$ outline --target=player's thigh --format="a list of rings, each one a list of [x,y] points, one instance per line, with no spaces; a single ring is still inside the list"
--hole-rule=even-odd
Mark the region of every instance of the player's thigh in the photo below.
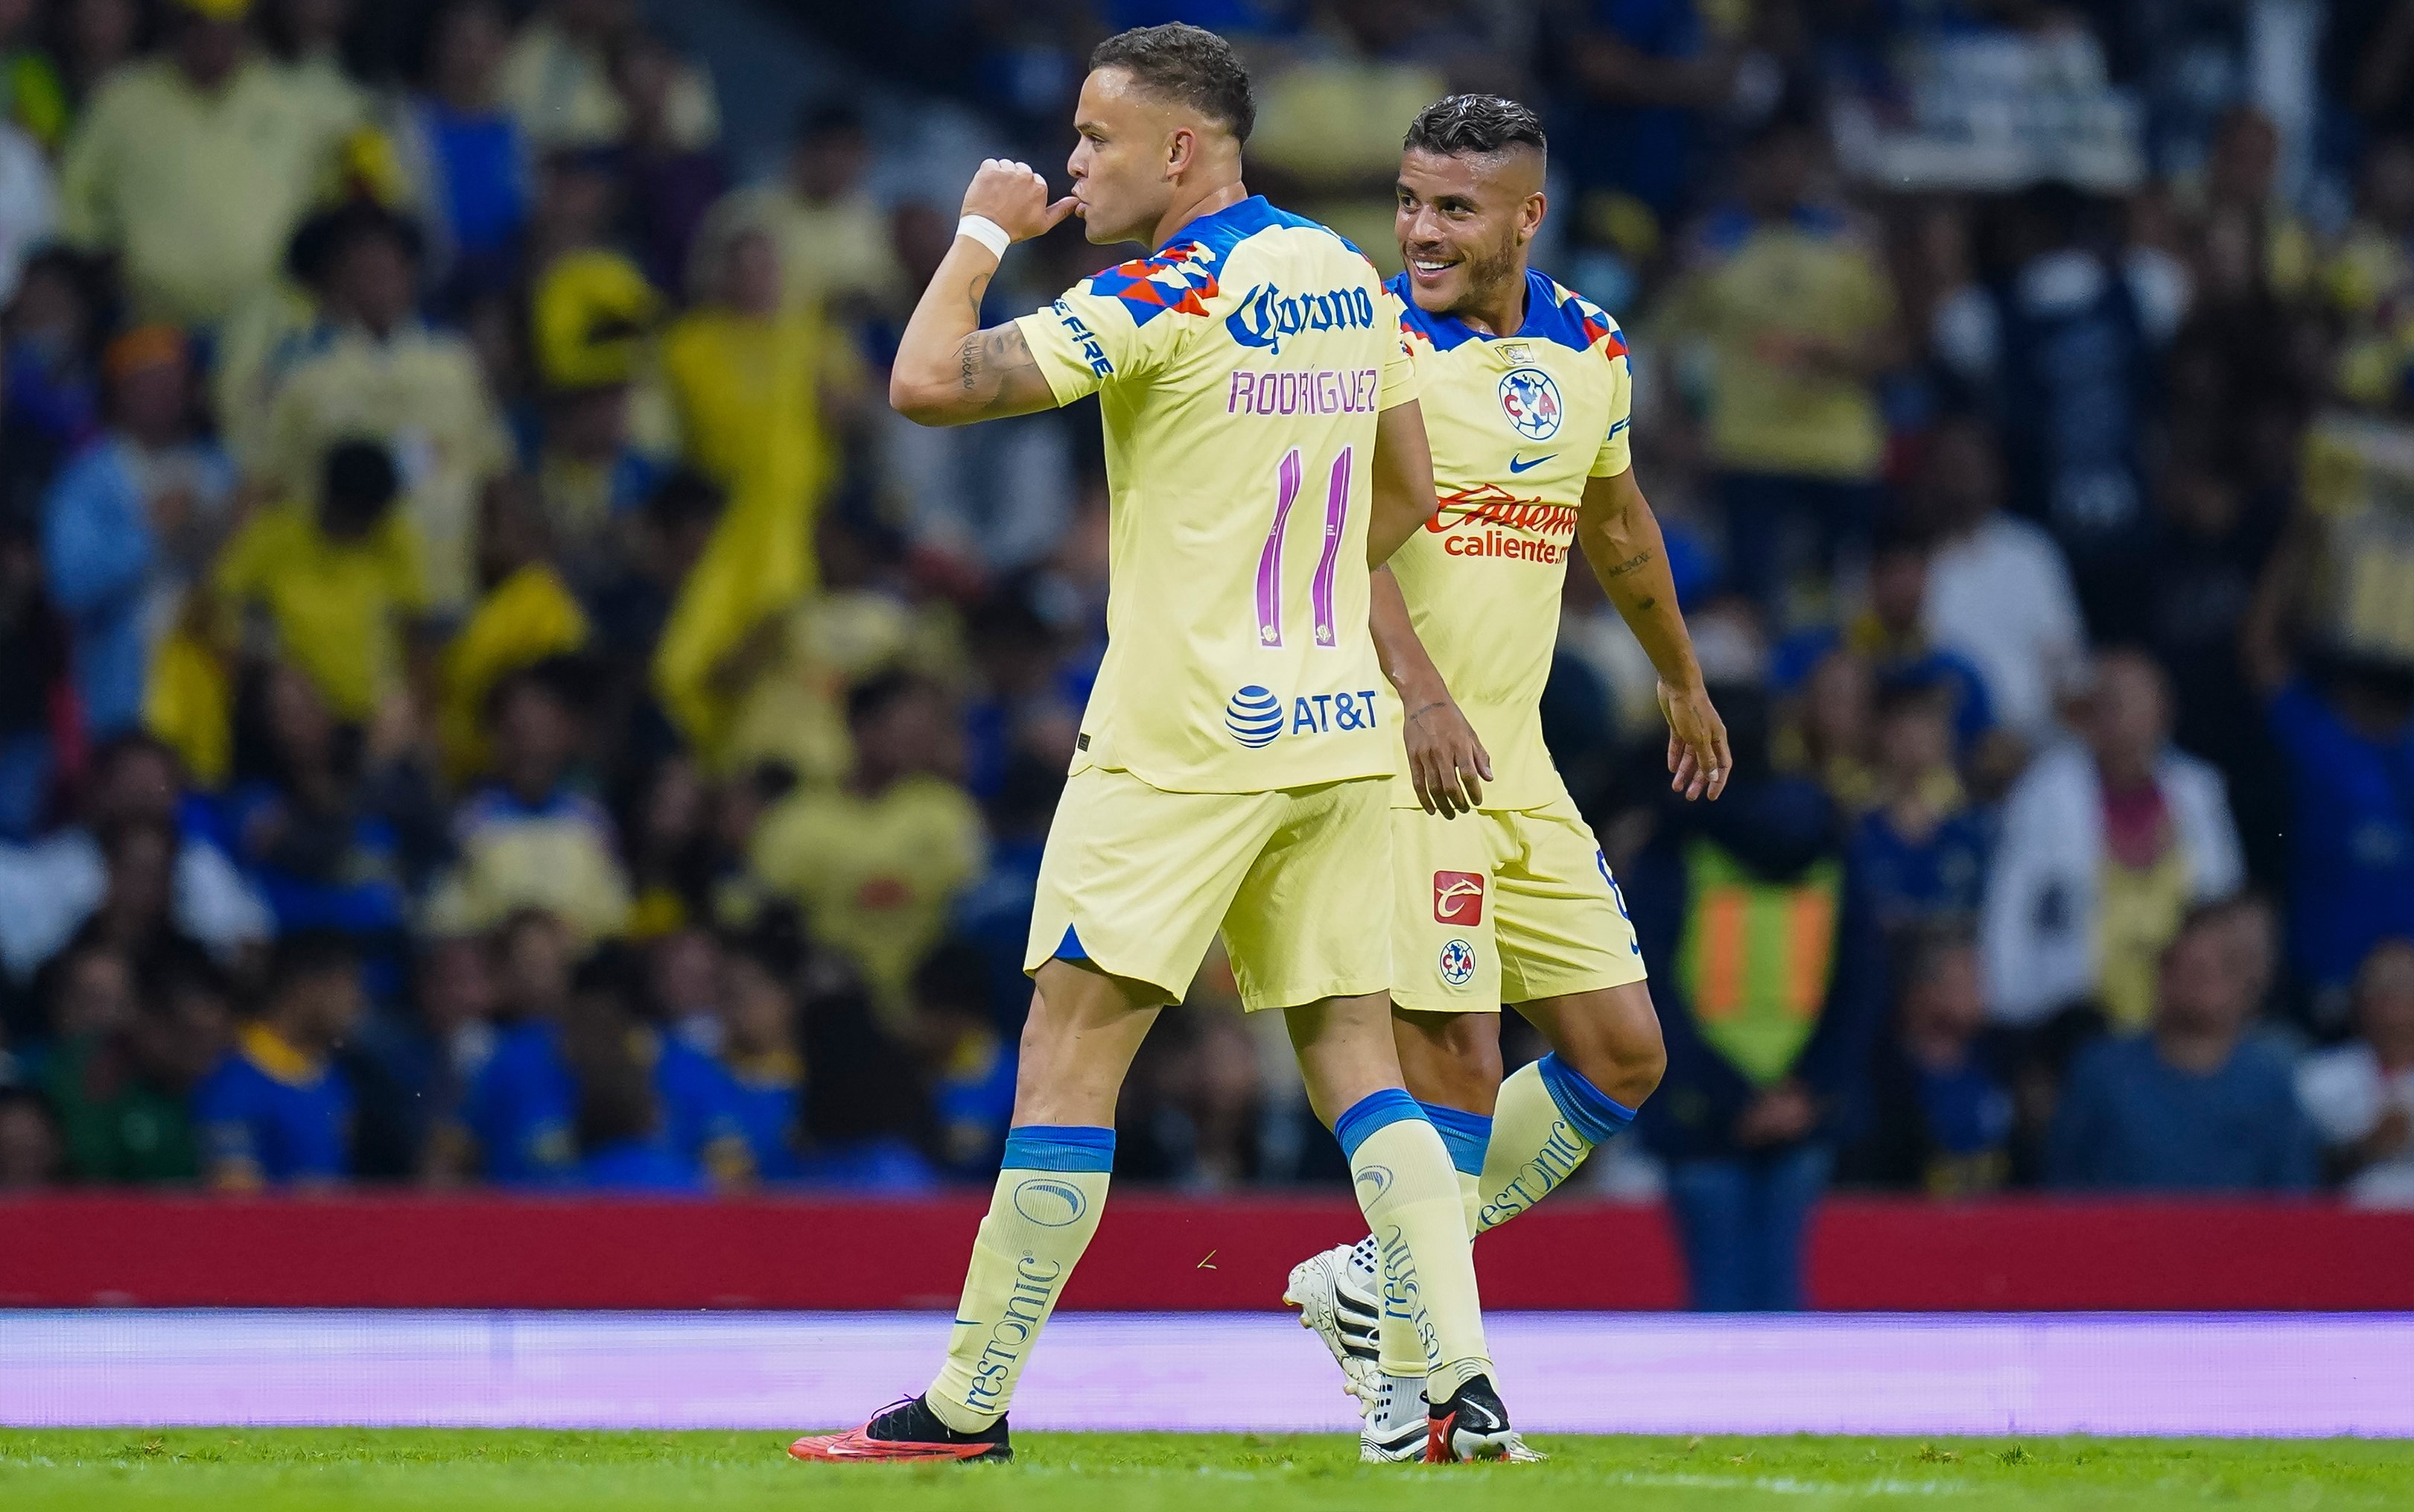
[[[1295,1008],[1326,999],[1384,994],[1391,985],[1391,949],[1383,905],[1391,893],[1393,852],[1388,778],[1366,778],[1267,794],[1283,803],[1279,822],[1246,871],[1223,921],[1223,934],[1244,1007],[1251,1010]]]
[[[1571,800],[1563,798],[1552,805],[1506,816],[1516,841],[1516,855],[1496,876],[1497,937],[1500,953],[1503,999],[1513,1004],[1602,991],[1645,980],[1645,964],[1623,899],[1595,837]]]
[[[1495,1012],[1502,1001],[1501,961],[1496,932],[1495,872],[1511,852],[1506,816],[1483,810],[1448,819],[1409,807],[1391,810],[1394,865],[1390,886],[1393,1003],[1399,1008],[1425,1013]]]
[[[1025,960],[1026,973],[1055,958],[1087,962],[1100,973],[1155,988],[1159,1003],[1178,1001],[1187,990],[1217,929],[1287,812],[1280,794],[1196,794],[1158,789],[1127,772],[1091,768],[1071,776],[1056,810],[1042,861]]]

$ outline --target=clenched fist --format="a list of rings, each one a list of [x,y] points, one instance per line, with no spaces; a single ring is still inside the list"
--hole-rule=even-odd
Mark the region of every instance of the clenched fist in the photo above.
[[[1076,202],[1071,195],[1051,202],[1045,178],[1023,162],[1001,159],[985,159],[968,187],[961,211],[965,216],[980,216],[997,224],[1018,242],[1039,236],[1063,222]]]

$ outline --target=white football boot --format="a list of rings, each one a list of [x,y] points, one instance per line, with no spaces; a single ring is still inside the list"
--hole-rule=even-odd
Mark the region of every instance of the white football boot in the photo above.
[[[1371,1235],[1354,1246],[1338,1246],[1304,1260],[1291,1270],[1283,1303],[1300,1310],[1302,1325],[1316,1333],[1327,1347],[1345,1375],[1345,1390],[1371,1407],[1381,1386],[1378,1363],[1381,1283],[1375,1240]]]

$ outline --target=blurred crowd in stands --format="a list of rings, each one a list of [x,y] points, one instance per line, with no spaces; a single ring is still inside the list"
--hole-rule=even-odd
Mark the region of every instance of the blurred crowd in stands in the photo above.
[[[1806,1204],[1831,1180],[1955,1196],[2015,1187],[2313,1191],[2414,1200],[2414,0],[2052,5],[2031,0],[916,0],[872,7],[747,1],[851,86],[797,102],[792,141],[726,141],[711,57],[683,26],[712,7],[598,0],[0,0],[0,1184],[454,1182],[701,1191],[807,1182],[902,1191],[990,1176],[1011,1104],[1024,930],[1041,847],[1104,636],[1106,502],[1095,409],[930,432],[887,412],[883,370],[917,289],[948,246],[961,172],[914,159],[929,120],[970,120],[974,145],[1061,171],[1087,48],[1120,26],[1184,18],[1234,37],[1259,78],[1249,183],[1394,264],[1389,187],[1408,118],[1453,88],[1529,98],[1551,125],[1553,208],[1537,261],[1619,317],[1636,350],[1636,454],[1738,762],[1716,805],[1667,797],[1649,665],[1585,574],[1571,576],[1545,726],[1632,905],[1671,1053],[1638,1134],[1580,1178],[1608,1190],[1666,1190],[1694,1226]],[[1342,1160],[1305,1107],[1277,1024],[1244,1019],[1214,962],[1143,1051],[1120,1115],[1119,1175],[1196,1189],[1338,1177]],[[1010,258],[983,318],[1016,315],[1116,256],[1065,231]]]

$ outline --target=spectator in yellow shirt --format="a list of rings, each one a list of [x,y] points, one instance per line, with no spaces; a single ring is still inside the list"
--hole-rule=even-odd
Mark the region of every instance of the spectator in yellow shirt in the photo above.
[[[491,755],[480,722],[488,696],[507,674],[584,648],[590,636],[588,618],[549,559],[549,541],[527,479],[514,475],[491,481],[481,508],[481,576],[488,591],[445,651],[440,666],[440,742],[448,777],[459,784],[484,770]]]
[[[753,842],[753,864],[768,889],[799,904],[813,939],[856,964],[890,1027],[902,1027],[913,973],[941,938],[953,898],[983,870],[986,844],[979,810],[951,775],[961,749],[947,700],[935,684],[908,674],[890,672],[858,685],[848,696],[848,717],[857,757],[845,783],[834,788],[801,788],[767,815]]]
[[[708,242],[715,230],[736,225],[757,225],[768,230],[777,245],[785,303],[792,308],[818,308],[843,315],[882,306],[898,296],[912,300],[884,213],[863,187],[871,157],[869,139],[860,113],[844,104],[811,108],[801,119],[784,176],[773,185],[736,192],[715,208],[703,241]]]
[[[475,594],[476,505],[482,483],[511,464],[511,444],[472,348],[464,337],[422,322],[416,310],[420,243],[410,223],[374,204],[359,203],[341,211],[327,229],[322,321],[276,383],[261,456],[247,460],[290,498],[307,498],[315,488],[319,461],[337,437],[373,437],[388,445],[403,476],[404,510],[425,546],[429,605],[440,615],[465,613]]]
[[[607,146],[618,142],[627,128],[627,106],[613,86],[609,66],[614,50],[627,44],[641,26],[633,0],[551,0],[523,27],[504,64],[503,95],[539,148]],[[693,148],[710,144],[720,134],[718,106],[709,79],[699,70],[682,65],[671,89],[668,121],[678,145]]]
[[[102,82],[68,142],[62,166],[61,229],[66,240],[84,250],[119,255],[130,298],[142,317],[200,327],[213,326],[271,280],[291,234],[322,190],[333,186],[352,123],[336,120],[284,69],[255,55],[243,26],[248,0],[175,0],[170,46],[163,55],[128,64]]]
[[[688,463],[727,491],[770,477],[801,495],[810,516],[833,471],[831,440],[824,417],[822,384],[834,369],[843,375],[845,342],[832,337],[816,309],[782,311],[782,273],[777,242],[763,227],[741,226],[715,236],[699,249],[706,260],[698,306],[671,325],[664,338],[663,367]]]
[[[278,655],[304,670],[339,718],[365,723],[386,696],[407,690],[409,636],[426,606],[418,539],[397,509],[398,478],[391,457],[379,442],[350,439],[328,451],[316,507],[302,503],[262,511],[230,544],[217,568],[219,593],[239,608],[256,612]]]
[[[571,768],[584,738],[583,723],[571,685],[577,669],[559,658],[506,676],[487,701],[488,735],[494,754],[489,783],[464,802],[454,816],[455,865],[431,890],[424,927],[435,932],[471,933],[492,928],[521,909],[539,909],[554,915],[585,945],[622,933],[632,906],[628,876],[619,858],[617,828],[603,806],[570,782]]]
[[[1673,293],[1665,324],[1672,337],[1701,339],[1711,361],[1706,446],[1720,477],[1735,584],[1786,623],[1786,592],[1800,567],[1832,568],[1839,546],[1865,540],[1874,519],[1885,438],[1875,382],[1897,355],[1895,305],[1886,271],[1835,211],[1811,198],[1821,144],[1808,127],[1783,122],[1766,129],[1747,156],[1741,202],[1708,217],[1691,267]]]

